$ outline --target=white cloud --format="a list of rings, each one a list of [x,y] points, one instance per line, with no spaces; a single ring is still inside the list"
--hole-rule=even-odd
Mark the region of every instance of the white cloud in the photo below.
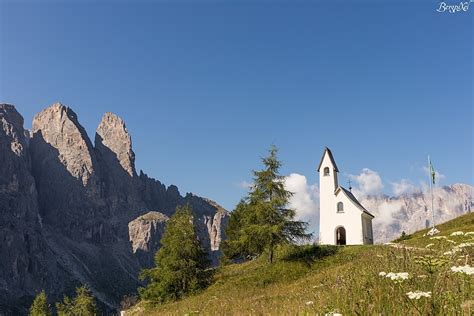
[[[242,181],[238,183],[238,187],[242,188],[243,189],[250,189],[252,187],[252,183],[250,183],[244,180],[245,181]]]
[[[413,184],[408,180],[407,179],[403,179],[399,182],[391,182],[393,194],[395,196],[410,194],[421,191],[420,190],[420,189]]]
[[[293,173],[286,177],[285,178],[285,189],[294,193],[290,200],[290,207],[296,210],[296,219],[309,222],[308,232],[313,232],[316,237],[319,231],[319,190],[316,184],[309,185],[305,176],[300,174]]]
[[[353,192],[356,196],[361,197],[371,195],[380,195],[384,187],[380,176],[377,172],[372,170],[368,168],[364,168],[359,175],[349,175],[349,178],[353,180],[357,186],[354,188]]]
[[[384,226],[384,230],[389,228],[387,227],[394,223],[395,219],[395,215],[399,213],[403,206],[403,202],[397,200],[393,201],[382,201],[378,207],[375,211],[376,213],[376,217],[375,224]]]

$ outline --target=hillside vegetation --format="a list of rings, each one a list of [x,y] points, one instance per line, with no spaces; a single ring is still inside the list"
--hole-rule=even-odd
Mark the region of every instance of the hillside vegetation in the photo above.
[[[474,310],[474,293],[472,263],[474,252],[474,214],[468,214],[438,226],[440,233],[435,237],[425,236],[427,230],[420,231],[393,245],[357,246],[292,246],[278,249],[275,264],[268,264],[264,255],[247,263],[226,265],[216,272],[213,284],[200,294],[188,297],[176,302],[159,305],[153,305],[142,302],[127,312],[127,315],[193,314],[299,314],[334,313],[368,315],[376,314],[417,315],[448,315],[459,314],[470,315]]]

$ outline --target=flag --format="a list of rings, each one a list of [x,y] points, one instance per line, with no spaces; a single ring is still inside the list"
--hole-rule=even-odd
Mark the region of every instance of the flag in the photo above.
[[[431,162],[431,160],[429,160],[429,170],[431,178],[432,183],[435,184],[436,173],[433,166]]]

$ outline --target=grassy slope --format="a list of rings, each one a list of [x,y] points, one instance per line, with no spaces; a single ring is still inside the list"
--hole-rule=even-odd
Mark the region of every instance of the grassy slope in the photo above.
[[[288,256],[288,250],[280,252],[280,260],[270,266],[262,258],[246,263],[229,265],[219,270],[215,277],[215,283],[199,295],[189,297],[177,302],[156,306],[141,303],[132,310],[133,314],[293,314],[337,312],[345,314],[441,314],[468,313],[469,305],[474,312],[474,289],[471,276],[454,273],[450,270],[451,266],[465,264],[467,260],[472,266],[473,247],[464,247],[462,251],[451,256],[442,255],[446,250],[450,250],[455,244],[442,240],[432,240],[422,235],[427,231],[420,231],[401,243],[417,248],[407,250],[384,245],[374,246],[357,246],[339,247],[337,253],[309,262],[282,259]],[[449,236],[454,231],[474,232],[474,214],[469,214],[439,226],[440,234]],[[399,284],[379,275],[380,271],[389,272],[408,272],[411,277]],[[444,258],[444,264],[437,266],[427,266],[415,262],[419,256]],[[409,300],[406,293],[414,290],[431,291],[434,297],[417,300]],[[469,236],[447,237],[457,243],[473,241],[474,235]],[[430,249],[423,248],[430,243],[435,243]],[[436,271],[432,274],[427,271],[431,269]]]
[[[471,232],[474,231],[474,213],[470,213],[447,222],[442,224],[436,227],[440,230],[440,235],[449,235],[454,232],[457,231]],[[425,229],[417,232],[413,234],[409,235],[409,239],[400,242],[407,245],[416,246],[425,246],[427,238],[423,238],[423,235],[427,233],[431,229]]]

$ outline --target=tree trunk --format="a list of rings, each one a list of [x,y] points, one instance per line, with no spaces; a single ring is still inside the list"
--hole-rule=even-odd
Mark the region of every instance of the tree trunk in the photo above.
[[[272,242],[269,249],[269,262],[272,263],[273,263],[274,247]]]

